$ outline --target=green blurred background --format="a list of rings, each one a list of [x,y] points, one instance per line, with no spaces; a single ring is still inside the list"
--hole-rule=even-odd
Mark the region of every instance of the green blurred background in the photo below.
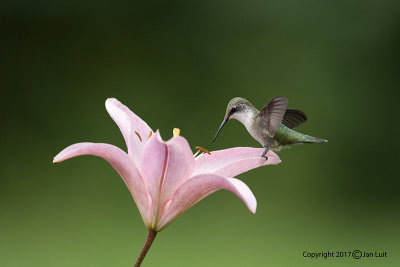
[[[232,121],[226,125],[215,144],[210,143],[224,115],[226,104],[232,97],[243,96],[260,108],[274,96],[281,95],[289,98],[289,107],[301,109],[309,116],[308,122],[297,129],[301,132],[328,139],[330,143],[298,146],[279,153],[283,163],[254,170],[239,176],[253,191],[258,201],[257,213],[252,215],[237,197],[226,191],[217,192],[194,206],[159,234],[142,266],[359,266],[400,266],[398,143],[399,131],[398,122],[400,23],[400,3],[396,1],[67,1],[28,1],[2,1],[0,5],[1,39],[0,45],[2,105],[0,200],[0,266],[132,266],[147,236],[147,231],[128,191],[116,172],[103,160],[93,157],[79,157],[54,166],[51,159],[66,146],[81,141],[106,142],[126,149],[122,136],[105,109],[104,102],[108,97],[116,97],[144,119],[154,129],[159,129],[165,140],[172,136],[172,128],[179,127],[192,146],[200,145],[210,150],[239,146],[259,146],[238,122]],[[309,259],[302,256],[302,252],[347,251],[356,249],[371,252],[387,251],[388,258],[352,259]]]

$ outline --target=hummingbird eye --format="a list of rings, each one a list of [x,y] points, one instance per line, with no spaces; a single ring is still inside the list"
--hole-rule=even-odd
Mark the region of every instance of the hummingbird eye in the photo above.
[[[231,108],[231,114],[235,112],[236,112],[237,108],[238,107],[234,106]]]

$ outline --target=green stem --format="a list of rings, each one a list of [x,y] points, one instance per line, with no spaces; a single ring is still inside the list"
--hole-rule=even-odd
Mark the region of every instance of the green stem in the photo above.
[[[135,267],[139,267],[144,259],[154,240],[157,234],[157,232],[153,230],[149,230],[149,233],[143,248],[134,266]]]

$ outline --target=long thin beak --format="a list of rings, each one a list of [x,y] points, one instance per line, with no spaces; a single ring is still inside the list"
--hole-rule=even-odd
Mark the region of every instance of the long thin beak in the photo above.
[[[230,117],[226,118],[222,121],[222,122],[212,142],[213,144],[216,139],[219,133],[228,120],[229,118]]]

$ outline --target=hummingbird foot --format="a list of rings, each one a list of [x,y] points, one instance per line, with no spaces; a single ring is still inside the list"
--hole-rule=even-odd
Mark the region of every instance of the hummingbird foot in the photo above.
[[[268,160],[268,156],[266,156],[267,153],[269,149],[268,146],[264,146],[264,150],[262,155],[260,156],[263,157],[267,160]]]

